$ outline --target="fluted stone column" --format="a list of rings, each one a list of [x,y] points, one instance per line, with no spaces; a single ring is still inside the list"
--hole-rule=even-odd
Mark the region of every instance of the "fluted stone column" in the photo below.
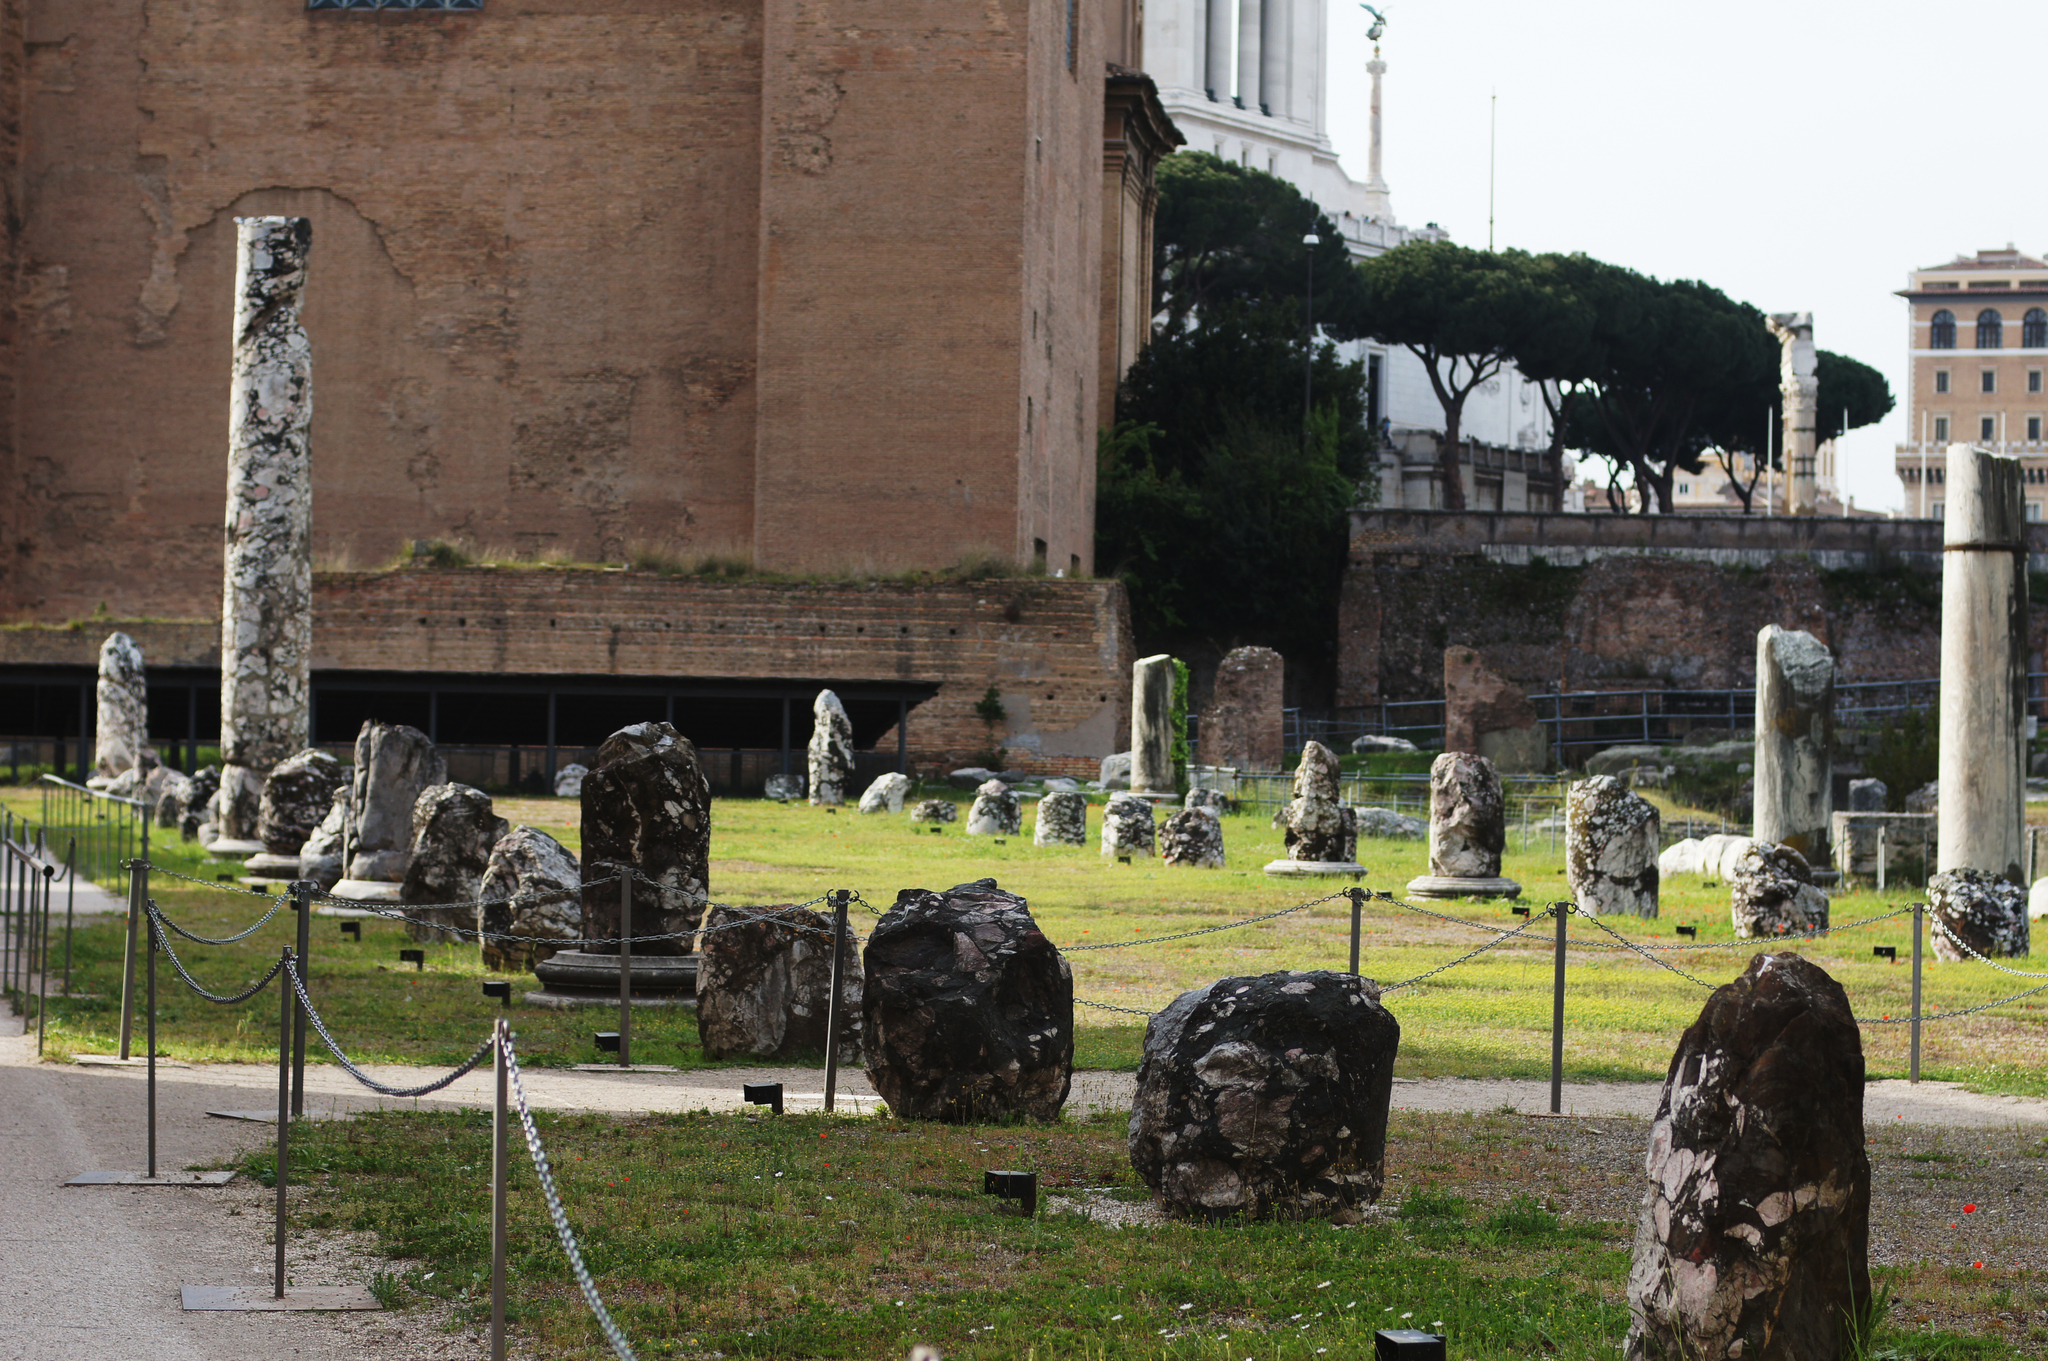
[[[310,345],[299,318],[312,226],[304,218],[239,218],[222,611],[221,839],[209,848],[217,854],[254,854],[264,849],[255,836],[261,793],[270,768],[309,744],[309,683],[311,603],[310,521],[311,492],[309,430],[312,408]]]
[[[1172,753],[1173,739],[1171,716],[1175,678],[1174,658],[1163,653],[1134,662],[1131,725],[1131,792],[1155,796],[1177,795]]]
[[[1774,314],[1768,323],[1781,344],[1781,391],[1783,403],[1783,452],[1789,477],[1788,514],[1810,516],[1817,513],[1817,487],[1815,471],[1817,452],[1816,422],[1818,402],[1817,358],[1811,313]]]
[[[1978,869],[2023,885],[2022,828],[2024,805],[2028,597],[2025,510],[2020,461],[1956,443],[1948,447],[1942,609],[1938,832],[1937,869]]]
[[[1240,106],[1256,112],[1260,99],[1261,71],[1262,0],[1239,0],[1236,92]]]
[[[1757,635],[1753,817],[1753,837],[1795,848],[1816,869],[1827,864],[1833,799],[1831,795],[1835,668],[1831,651],[1809,633],[1766,625]]]
[[[1231,0],[1207,0],[1206,25],[1206,48],[1204,70],[1206,89],[1212,99],[1225,102],[1230,99],[1233,86],[1230,57],[1232,12]]]

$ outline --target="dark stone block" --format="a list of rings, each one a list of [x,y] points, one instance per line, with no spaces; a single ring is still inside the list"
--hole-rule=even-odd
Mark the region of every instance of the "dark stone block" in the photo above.
[[[620,934],[620,873],[613,865],[633,866],[644,878],[633,885],[633,928],[636,936],[696,931],[708,897],[708,857],[711,827],[709,790],[694,745],[666,723],[643,723],[620,730],[605,741],[582,785],[583,935],[594,940],[612,940]],[[687,955],[693,950],[689,937],[635,944],[634,955]],[[586,944],[584,953],[617,954],[616,944]]]

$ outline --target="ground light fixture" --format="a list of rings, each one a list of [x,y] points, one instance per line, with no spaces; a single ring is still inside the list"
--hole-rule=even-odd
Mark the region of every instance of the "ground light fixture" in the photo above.
[[[482,984],[482,993],[484,997],[500,1000],[504,1007],[509,1008],[511,1001],[511,983],[506,980],[485,980]]]
[[[359,943],[361,939],[361,923],[357,921],[344,921],[339,924],[340,935],[352,939]]]
[[[423,972],[425,953],[423,949],[400,949],[399,954],[400,963],[413,963],[416,967],[416,971]]]
[[[1376,1332],[1374,1342],[1374,1361],[1446,1361],[1446,1340],[1444,1336],[1413,1329],[1389,1329]]]
[[[783,1114],[784,1087],[782,1083],[743,1084],[742,1089],[743,1101],[751,1105],[765,1105],[770,1107],[772,1113],[778,1115]]]
[[[1035,1215],[1038,1192],[1038,1173],[1007,1170],[984,1170],[983,1194],[994,1196],[1001,1200],[1020,1200],[1026,1217]]]

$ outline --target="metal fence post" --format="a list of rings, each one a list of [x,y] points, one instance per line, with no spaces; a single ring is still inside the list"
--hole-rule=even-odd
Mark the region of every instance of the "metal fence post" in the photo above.
[[[1350,939],[1350,972],[1355,976],[1360,975],[1361,927],[1362,908],[1365,894],[1363,888],[1353,887],[1347,891],[1351,904]]]
[[[295,1004],[293,1011],[291,1113],[295,1118],[303,1114],[304,1074],[307,1022],[304,1006]],[[290,887],[297,918],[296,957],[302,980],[310,992],[310,977],[306,965],[309,953],[311,898],[311,883],[297,880]]]
[[[273,1298],[283,1299],[285,1294],[286,1235],[290,1110],[290,1067],[292,1028],[295,1000],[291,974],[294,966],[291,948],[287,946],[281,950],[280,989],[280,1048],[278,1072],[277,1139],[275,1170],[275,1257]]]
[[[1886,885],[1888,828],[1880,822],[1877,833],[1877,848],[1876,888],[1880,892],[1884,892]]]
[[[824,1110],[829,1113],[835,1110],[837,1057],[841,1019],[840,1015],[841,969],[846,936],[850,890],[833,890],[830,896],[834,907],[833,937],[826,1035],[827,1052],[824,1097]]]
[[[619,1012],[619,1067],[630,1067],[631,1020],[632,896],[634,872],[632,867],[618,867],[620,878],[620,912],[619,945],[620,977]]]
[[[63,989],[64,995],[69,995],[72,955],[72,937],[75,907],[76,865],[76,836],[67,840],[66,868],[67,888],[67,912],[64,954]]]
[[[1575,906],[1570,903],[1557,903],[1552,905],[1556,923],[1550,1101],[1550,1114],[1561,1114],[1562,1062],[1563,1057],[1567,929],[1569,917]]]
[[[1924,903],[1915,903],[1913,909],[1913,928],[1911,998],[1910,1081],[1916,1084],[1920,1079],[1923,937]]]
[[[157,1124],[157,1058],[156,1025],[157,999],[156,978],[157,931],[153,919],[150,923],[147,958],[147,998],[146,1037],[148,1074],[147,1081],[147,1176],[152,1179],[156,1178]]]
[[[508,1164],[508,1073],[507,1050],[510,1028],[502,1016],[495,1021],[494,1051],[495,1095],[492,1130],[492,1205],[490,1355],[491,1361],[505,1361],[506,1211]]]
[[[134,977],[140,920],[144,916],[147,890],[147,867],[140,861],[130,861],[129,911],[126,934],[121,997],[119,1056],[124,1061],[130,1057],[134,996]]]
[[[52,885],[54,866],[45,866],[43,871],[41,949],[39,957],[39,978],[37,1050],[39,1058],[43,1055],[47,1021],[47,978],[50,948],[50,920]]]

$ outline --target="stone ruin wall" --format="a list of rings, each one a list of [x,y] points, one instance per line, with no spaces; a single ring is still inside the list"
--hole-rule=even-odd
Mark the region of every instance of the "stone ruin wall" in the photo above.
[[[996,732],[1016,768],[1094,779],[1101,757],[1128,747],[1132,639],[1127,598],[1120,583],[1031,578],[936,584],[711,582],[640,572],[421,567],[379,573],[318,573],[314,585],[314,673],[352,670],[460,675],[597,675],[743,679],[895,680],[937,683],[938,694],[910,711],[909,754],[927,772],[964,765],[987,746],[987,730],[972,708],[994,684],[1010,717]],[[137,639],[150,666],[218,667],[219,624],[199,621],[120,621],[0,628],[0,669],[10,665],[95,666],[100,641],[117,626]],[[792,738],[800,749],[809,732],[801,721]],[[893,728],[876,750],[894,752]]]
[[[1444,647],[1463,643],[1481,649],[1489,665],[1531,693],[1571,689],[1742,689],[1754,684],[1756,633],[1766,624],[1807,631],[1835,650],[1841,682],[1926,679],[1939,674],[1939,580],[1931,574],[1824,572],[1810,562],[1787,558],[1757,569],[1656,557],[1608,557],[1574,569],[1503,564],[1474,555],[1389,554],[1355,555],[1346,575],[1340,606],[1338,706],[1442,698]],[[2048,601],[2033,601],[2034,670],[2048,645]]]
[[[315,230],[304,318],[314,346],[315,559],[330,567],[377,568],[423,537],[583,561],[623,561],[635,551],[750,557],[775,570],[880,571],[949,565],[977,552],[1020,561],[1045,537],[1052,566],[1092,561],[1092,516],[1075,489],[1092,483],[1103,34],[1096,6],[1082,6],[1077,82],[1052,56],[1066,8],[1049,0],[947,8],[853,0],[814,14],[793,0],[494,0],[477,12],[307,12],[302,0],[0,0],[0,261],[15,285],[0,331],[0,616],[52,621],[89,615],[197,616],[217,609],[235,215],[308,216]],[[962,231],[962,222],[1012,223],[1010,233]]]

